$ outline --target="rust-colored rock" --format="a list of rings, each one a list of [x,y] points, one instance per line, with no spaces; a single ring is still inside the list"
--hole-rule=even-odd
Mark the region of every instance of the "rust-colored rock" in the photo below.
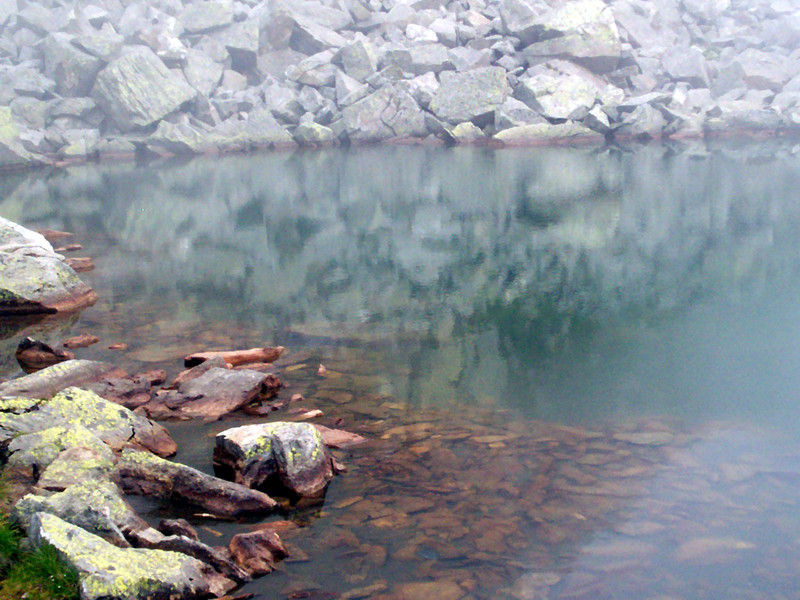
[[[66,258],[64,262],[69,266],[76,272],[86,272],[94,270],[95,266],[93,260],[89,257],[74,257],[70,258]]]
[[[330,428],[319,424],[312,424],[318,430],[322,437],[324,444],[329,447],[338,449],[347,448],[361,444],[367,441],[363,436],[343,430]]]
[[[195,353],[185,357],[184,364],[187,367],[193,367],[205,362],[213,358],[220,357],[231,366],[235,366],[256,363],[272,363],[279,359],[285,349],[280,346],[276,347],[271,347],[255,348],[244,350],[218,351],[214,351]]]
[[[68,232],[50,229],[41,229],[37,231],[37,232],[50,242],[51,242],[68,237],[71,237],[75,234]]]
[[[99,338],[97,336],[90,334],[83,334],[71,337],[64,341],[62,345],[66,348],[71,349],[85,348],[90,346],[99,342]]]
[[[73,353],[60,349],[55,349],[43,342],[26,336],[19,344],[15,354],[16,359],[22,369],[27,373],[33,373],[62,362],[74,359],[75,357]]]
[[[277,533],[273,530],[266,529],[233,536],[228,547],[234,562],[253,576],[264,575],[274,570],[274,563],[288,556],[288,552]]]

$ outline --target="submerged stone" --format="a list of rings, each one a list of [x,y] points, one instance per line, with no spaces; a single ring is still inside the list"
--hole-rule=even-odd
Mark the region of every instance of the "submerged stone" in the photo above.
[[[48,399],[67,387],[79,386],[103,380],[108,377],[117,377],[124,376],[125,372],[113,365],[103,362],[83,360],[70,360],[47,368],[32,374],[0,384],[0,396],[13,396],[29,398]]]

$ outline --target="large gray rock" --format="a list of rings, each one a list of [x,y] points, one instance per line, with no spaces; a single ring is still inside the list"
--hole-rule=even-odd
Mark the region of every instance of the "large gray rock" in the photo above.
[[[246,120],[229,119],[221,123],[214,129],[212,139],[218,148],[223,151],[238,151],[263,148],[289,148],[295,146],[292,137],[284,127],[278,123],[267,108],[259,107],[251,112]]]
[[[38,512],[32,518],[27,534],[35,547],[47,544],[53,547],[64,561],[79,573],[81,600],[140,600],[156,598],[200,598],[211,594],[220,596],[236,586],[232,582],[218,575],[208,566],[196,559],[177,552],[144,549],[118,548],[101,538],[46,512]]]
[[[321,435],[312,424],[303,423],[276,422],[232,428],[217,434],[214,455],[215,464],[232,470],[236,481],[250,487],[260,487],[276,476],[285,488],[298,496],[311,497],[321,495],[333,477],[331,461]]]
[[[351,77],[362,82],[376,72],[377,68],[377,53],[372,43],[364,39],[357,39],[342,47],[338,52],[334,60],[340,64],[344,72]]]
[[[568,142],[575,143],[602,143],[606,140],[604,136],[582,125],[575,123],[552,124],[548,123],[540,123],[510,128],[496,134],[493,139],[507,145],[531,145]]]
[[[567,119],[577,111],[585,110],[587,112],[596,102],[601,91],[591,80],[578,77],[566,77],[559,73],[552,71],[540,73],[520,81],[514,91],[514,96],[543,116],[549,119]]]
[[[79,48],[103,61],[109,62],[118,56],[124,45],[124,37],[120,35],[116,32],[111,24],[106,23],[99,30],[91,29],[74,37],[72,43]]]
[[[179,18],[182,25],[186,32],[191,34],[204,33],[227,26],[233,23],[234,19],[234,14],[233,3],[229,0],[206,0],[208,1],[195,2],[187,5],[184,9]]]
[[[789,69],[786,58],[774,53],[770,53],[752,48],[748,48],[736,57],[733,62],[740,67],[745,84],[750,88],[761,90],[768,89],[776,92],[790,79],[793,74]]]
[[[217,478],[181,464],[168,461],[149,453],[126,449],[122,453],[117,464],[115,477],[125,493],[178,501],[199,506],[214,514],[231,517],[244,514],[268,512],[277,506],[274,500],[265,494],[242,485]]]
[[[662,62],[664,69],[674,81],[684,81],[697,88],[710,87],[710,78],[709,71],[706,59],[701,50],[695,46],[687,47],[682,47],[673,49],[664,55]]]
[[[152,51],[142,46],[130,47],[122,56],[108,64],[98,75],[91,94],[105,112],[121,131],[125,132],[149,126],[176,110],[196,96],[196,92],[183,78],[172,73]]]
[[[425,137],[428,132],[422,110],[408,93],[390,86],[385,87],[344,109],[342,115],[345,132],[350,140],[356,142],[373,142],[396,138]]]
[[[454,125],[466,121],[474,121],[480,122],[490,120],[494,111],[504,103],[510,92],[505,70],[498,67],[489,67],[460,73],[446,73],[442,75],[442,84],[428,107],[438,118]]]
[[[97,75],[104,65],[100,59],[81,50],[72,43],[74,37],[68,33],[54,32],[47,36],[40,45],[44,59],[44,73],[56,82],[56,91],[63,96],[86,96],[90,91]]]
[[[311,55],[332,48],[339,49],[347,43],[347,39],[330,29],[310,19],[300,17],[295,20],[294,28],[290,40],[290,46],[291,48],[304,54]]]
[[[77,310],[92,304],[98,299],[93,290],[80,280],[74,270],[63,262],[63,257],[53,252],[52,246],[42,236],[0,217],[0,314],[25,314],[67,312]],[[8,109],[0,108],[0,122]],[[5,131],[0,127],[0,136]]]
[[[23,529],[27,529],[36,513],[48,513],[102,538],[118,547],[130,547],[128,539],[132,532],[148,529],[148,524],[140,518],[122,497],[116,485],[108,480],[87,480],[69,487],[63,491],[47,496],[28,494],[17,502],[11,514],[12,520]]]
[[[214,38],[226,48],[231,58],[231,67],[235,70],[244,73],[256,67],[259,47],[259,37],[260,33],[258,18],[249,18],[241,22],[237,22],[215,34]]]
[[[211,96],[221,81],[223,73],[223,67],[203,52],[193,49],[188,49],[182,68],[183,73],[188,83],[201,94],[205,96]]]
[[[532,63],[541,62],[542,57],[561,57],[574,61],[598,73],[602,73],[614,70],[619,62],[621,51],[621,43],[612,9],[601,0],[580,0],[568,2],[556,8],[541,20],[542,30],[540,40],[524,49],[524,56]]]

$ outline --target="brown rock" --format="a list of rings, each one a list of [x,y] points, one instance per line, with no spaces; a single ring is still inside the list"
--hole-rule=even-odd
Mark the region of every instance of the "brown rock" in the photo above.
[[[339,449],[346,448],[361,444],[367,441],[364,437],[344,430],[334,429],[318,424],[313,424],[322,436],[323,441],[326,446]]]
[[[43,342],[26,336],[20,343],[15,354],[17,360],[21,368],[27,373],[33,373],[59,363],[74,359],[74,354],[65,350],[55,349]]]
[[[185,357],[184,364],[187,367],[193,367],[213,358],[220,357],[231,366],[235,366],[254,363],[272,363],[279,359],[285,349],[280,346],[276,347],[272,347],[254,348],[246,350],[237,350],[213,352],[205,352],[195,353]]]
[[[74,257],[70,258],[66,258],[64,262],[69,266],[76,272],[85,272],[92,271],[95,267],[93,260],[89,257]]]
[[[116,378],[107,378],[97,382],[87,384],[84,387],[94,392],[101,397],[105,399],[130,409],[134,409],[146,404],[151,400],[152,390],[152,385],[148,379],[140,376],[132,376],[134,377]]]
[[[129,346],[125,343],[116,343],[108,346],[109,351],[110,350],[126,350]]]
[[[60,253],[76,251],[79,251],[83,249],[83,246],[80,244],[69,244],[55,249],[55,252]]]
[[[50,242],[68,237],[75,235],[73,233],[56,230],[48,229],[42,229],[37,231]]]
[[[464,597],[465,592],[456,582],[447,580],[440,580],[428,582],[416,582],[399,585],[393,591],[391,595],[392,600],[419,600],[425,598],[440,600],[459,600]]]
[[[82,334],[80,335],[71,337],[63,342],[63,346],[68,349],[85,348],[90,346],[99,342],[99,338],[97,336],[90,334]]]
[[[229,544],[229,550],[234,561],[247,572],[254,576],[266,574],[274,570],[274,563],[288,556],[288,552],[276,532],[269,530],[262,530],[233,536]]]
[[[168,536],[173,535],[181,536],[196,540],[199,539],[197,532],[193,526],[186,519],[162,519],[157,526],[158,531]]]

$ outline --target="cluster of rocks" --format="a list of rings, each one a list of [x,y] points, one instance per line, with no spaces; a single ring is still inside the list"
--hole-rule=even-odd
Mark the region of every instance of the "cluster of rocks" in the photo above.
[[[730,130],[783,130],[800,124],[800,69],[796,50],[800,36],[800,12],[792,2],[672,0],[660,1],[604,0],[281,0],[122,1],[2,0],[0,8],[0,165],[26,164],[49,157],[73,158],[152,151],[164,154],[431,138],[462,144],[490,139],[506,144],[573,139],[600,141],[615,137],[696,136]]]
[[[228,518],[273,511],[279,504],[262,489],[293,499],[319,498],[341,466],[332,458],[321,432],[331,432],[308,423],[274,422],[232,428],[217,434],[214,461],[236,481],[218,478],[177,462],[164,460],[178,449],[166,429],[142,416],[81,387],[63,387],[76,382],[88,384],[114,372],[113,366],[85,361],[68,361],[0,385],[0,451],[6,477],[31,491],[16,502],[10,517],[27,532],[33,544],[49,543],[79,573],[82,599],[221,596],[252,577],[268,573],[287,552],[274,528],[267,524],[253,532],[236,534],[226,547],[212,547],[200,542],[194,529],[184,520],[165,520],[156,529],[139,517],[123,495],[141,495],[197,507],[213,516]]]

